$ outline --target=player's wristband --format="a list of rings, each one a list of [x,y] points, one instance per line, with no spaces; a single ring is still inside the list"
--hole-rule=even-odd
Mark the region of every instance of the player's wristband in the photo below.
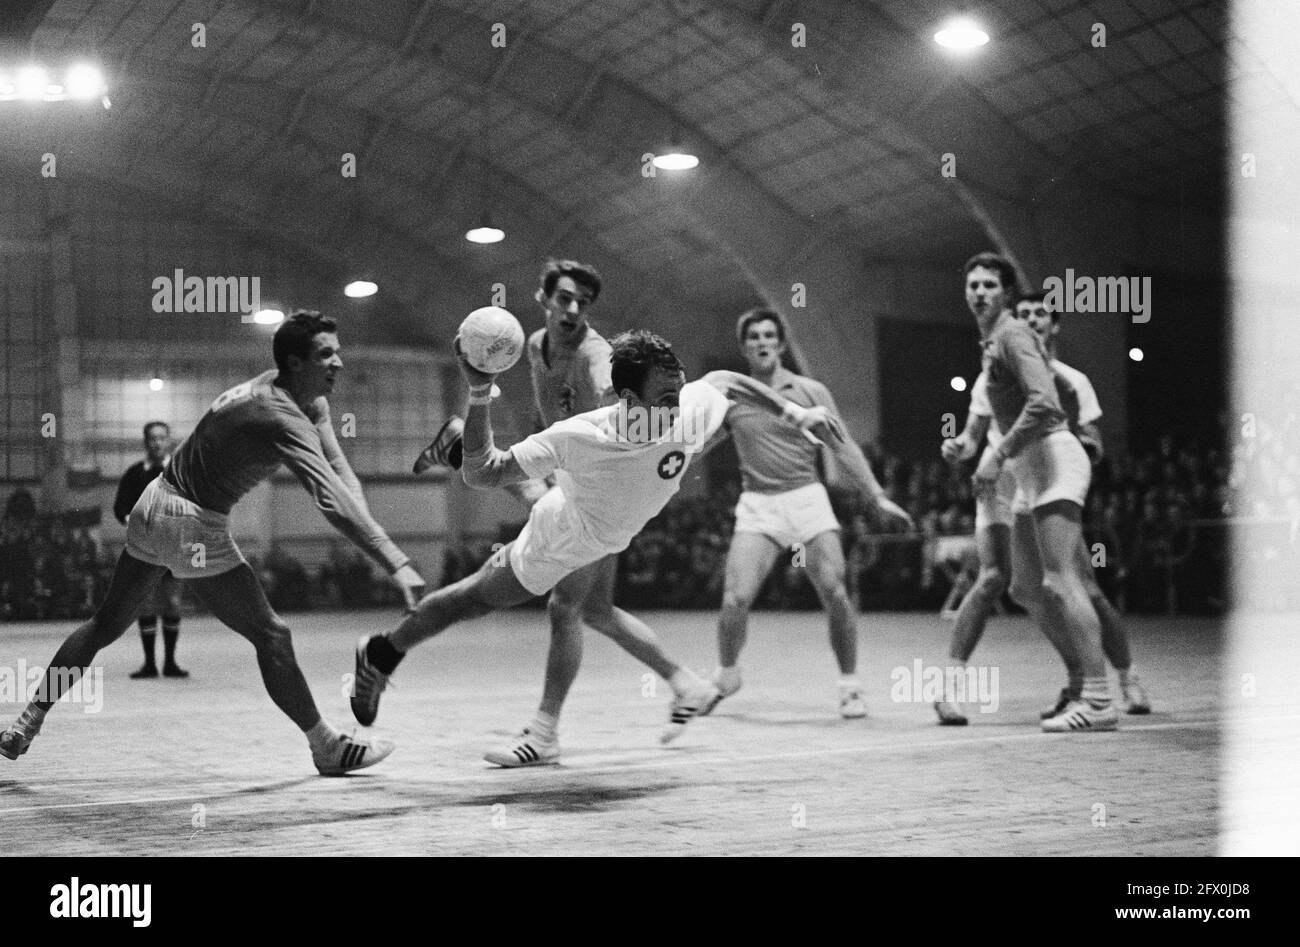
[[[785,420],[797,426],[801,425],[809,410],[801,406],[792,401],[786,401],[782,411],[781,417]]]

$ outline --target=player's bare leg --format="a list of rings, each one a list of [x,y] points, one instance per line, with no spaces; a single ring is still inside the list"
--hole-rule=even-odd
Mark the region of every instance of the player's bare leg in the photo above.
[[[513,542],[496,553],[473,574],[457,582],[424,596],[414,611],[405,618],[394,631],[361,639],[356,652],[355,673],[351,706],[355,717],[362,725],[371,726],[377,715],[380,697],[396,667],[410,649],[457,623],[479,617],[529,600],[533,595],[519,581],[508,563]]]
[[[1065,732],[1081,730],[1108,730],[1116,728],[1117,715],[1110,696],[1098,617],[1088,597],[1083,577],[1080,573],[1077,553],[1082,534],[1080,519],[1081,509],[1077,503],[1061,500],[1036,508],[1034,514],[1044,575],[1042,586],[1047,615],[1059,614],[1064,617],[1074,654],[1083,673],[1081,699],[1073,702],[1058,715],[1043,722],[1043,729],[1050,732]]]
[[[1101,643],[1107,659],[1117,672],[1127,713],[1137,715],[1150,713],[1150,701],[1133,667],[1129,638],[1123,618],[1101,589],[1097,581],[1090,552],[1085,542],[1081,539],[1078,552],[1080,573],[1084,576],[1087,593],[1097,613],[1101,626]]]
[[[749,610],[782,550],[773,539],[759,533],[739,532],[734,534],[726,562],[723,598],[718,627],[719,666],[713,676],[713,682],[719,689],[719,700],[735,693],[742,686],[739,657],[746,641]],[[716,702],[703,710],[702,714],[711,713]]]
[[[396,748],[387,741],[362,741],[336,731],[320,714],[294,654],[290,629],[271,607],[256,576],[247,564],[241,564],[216,576],[192,580],[194,589],[216,618],[246,639],[254,646],[264,686],[275,705],[290,718],[306,736],[317,768],[323,775],[336,775],[377,764]]]
[[[949,656],[952,666],[962,673],[944,674],[945,697],[934,705],[941,725],[964,725],[968,722],[958,705],[957,694],[948,692],[949,686],[959,678],[964,679],[965,666],[981,637],[989,619],[1006,589],[1011,574],[1010,529],[1001,523],[991,523],[976,531],[976,541],[980,566],[978,575],[959,607],[951,638]]]
[[[50,708],[84,673],[100,650],[118,640],[135,620],[140,608],[167,569],[140,561],[124,551],[119,557],[106,597],[92,617],[80,625],[59,647],[46,670],[39,693],[39,699],[31,702],[12,725],[0,734],[0,754],[12,760],[25,752],[38,733]]]
[[[840,714],[847,718],[865,717],[867,712],[862,685],[857,678],[857,617],[846,587],[846,567],[839,531],[826,529],[807,543],[809,577],[827,613],[829,638],[840,671],[839,688]]]
[[[1044,573],[1036,523],[1031,513],[1020,513],[1015,516],[1012,538],[1013,579],[1010,592],[1012,598],[1025,609],[1061,657],[1067,671],[1067,686],[1062,689],[1056,702],[1039,715],[1042,720],[1060,713],[1070,701],[1079,699],[1082,690],[1083,672],[1073,648],[1067,616],[1054,608],[1054,604],[1047,599],[1043,590]]]

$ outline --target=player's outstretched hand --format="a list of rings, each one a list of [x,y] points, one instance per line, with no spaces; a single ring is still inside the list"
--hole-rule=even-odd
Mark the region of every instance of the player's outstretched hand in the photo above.
[[[882,494],[875,501],[875,506],[877,513],[884,522],[904,526],[909,532],[916,528],[912,517],[902,508]]]
[[[818,405],[806,409],[797,422],[801,429],[823,438],[830,436],[841,442],[846,441],[846,432],[842,423],[826,406]]]
[[[406,611],[410,613],[415,611],[423,594],[426,584],[424,580],[414,568],[408,564],[401,567],[390,577],[402,593],[405,600]]]
[[[472,366],[469,362],[461,347],[459,334],[453,341],[453,348],[457,358],[460,370],[470,387],[479,387],[493,383],[495,375],[480,371]]]
[[[956,464],[973,456],[974,450],[969,441],[961,437],[945,439],[941,446],[941,454],[944,460],[952,464]]]

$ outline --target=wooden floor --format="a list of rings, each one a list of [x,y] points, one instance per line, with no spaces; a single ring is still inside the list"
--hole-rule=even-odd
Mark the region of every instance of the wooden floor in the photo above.
[[[1060,736],[1039,733],[1036,712],[1060,687],[1063,675],[1046,643],[1024,619],[995,618],[975,659],[999,670],[999,709],[974,714],[967,728],[939,728],[929,703],[891,700],[893,669],[943,663],[950,626],[927,614],[864,615],[860,629],[871,716],[850,722],[837,717],[834,670],[820,614],[757,613],[753,618],[744,689],[666,749],[656,743],[670,693],[661,681],[649,696],[643,667],[591,632],[585,662],[562,721],[563,766],[518,771],[492,770],[480,755],[528,722],[540,691],[546,636],[542,611],[491,617],[452,631],[411,653],[386,696],[375,732],[398,741],[398,751],[377,768],[341,780],[316,777],[302,738],[263,693],[250,646],[208,618],[186,620],[180,654],[191,680],[130,681],[140,655],[134,631],[103,655],[103,708],[96,714],[68,702],[57,707],[30,753],[15,763],[0,759],[0,852],[7,855],[294,854],[585,855],[788,854],[1211,855],[1220,849],[1220,729],[1227,714],[1219,683],[1222,637],[1216,623],[1201,620],[1133,619],[1134,653],[1157,712],[1147,717],[1123,717],[1119,733]],[[335,724],[351,723],[341,681],[356,637],[392,620],[386,613],[289,615],[298,655],[324,713]],[[673,654],[704,672],[714,665],[714,615],[703,612],[647,615]],[[70,624],[0,625],[0,667],[46,663]],[[6,723],[19,706],[0,704]]]

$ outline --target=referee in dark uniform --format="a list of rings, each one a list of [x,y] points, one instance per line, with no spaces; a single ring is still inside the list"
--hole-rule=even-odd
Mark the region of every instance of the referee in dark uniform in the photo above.
[[[162,615],[164,648],[163,677],[185,678],[190,675],[175,663],[175,651],[180,625],[181,582],[169,573],[164,573],[151,597],[146,600],[138,621],[145,657],[144,667],[129,676],[134,679],[156,678],[159,674],[155,661],[155,645],[158,617]],[[130,466],[120,481],[115,498],[113,512],[119,522],[125,524],[132,509],[149,483],[161,474],[170,456],[170,427],[162,421],[151,421],[143,428],[146,459]]]

